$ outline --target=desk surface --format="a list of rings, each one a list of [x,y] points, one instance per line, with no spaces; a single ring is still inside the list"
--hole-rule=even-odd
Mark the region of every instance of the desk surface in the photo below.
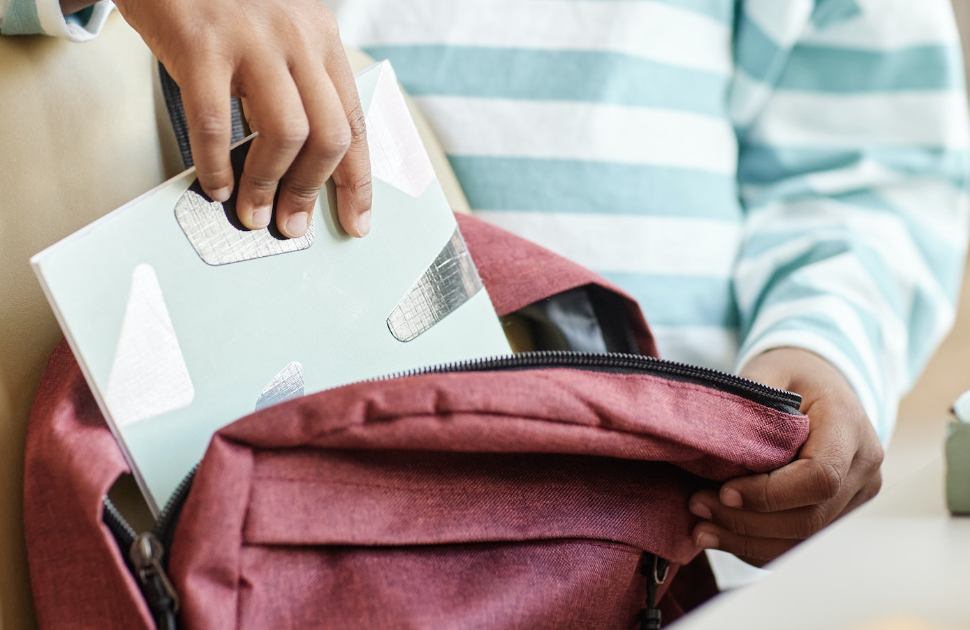
[[[970,628],[970,517],[951,517],[944,506],[944,464],[939,458],[783,557],[772,566],[773,574],[755,585],[719,597],[673,626],[677,630],[801,630],[846,630],[891,617],[910,616],[952,628]]]

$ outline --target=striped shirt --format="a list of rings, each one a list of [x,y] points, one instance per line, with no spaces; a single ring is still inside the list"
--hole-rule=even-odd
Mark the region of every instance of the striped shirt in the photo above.
[[[401,81],[433,124],[476,215],[552,249],[604,275],[638,298],[665,357],[733,371],[766,349],[794,346],[814,351],[836,366],[853,385],[884,443],[890,437],[898,403],[952,323],[968,236],[967,185],[970,139],[958,37],[948,0],[323,0],[335,13],[345,41],[393,64]]]
[[[853,385],[884,443],[890,436],[898,402],[951,325],[968,234],[967,193],[968,121],[959,41],[949,2],[940,0],[324,0],[336,14],[344,41],[392,62],[401,81],[430,120],[477,215],[572,258],[625,288],[639,300],[665,357],[734,371],[766,349],[789,346],[810,349],[837,366]]]

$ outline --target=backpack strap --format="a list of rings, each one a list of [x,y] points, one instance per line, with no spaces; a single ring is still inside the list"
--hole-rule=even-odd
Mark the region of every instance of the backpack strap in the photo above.
[[[179,87],[163,65],[159,60],[158,64],[160,85],[179,148],[182,159],[186,168],[190,168],[195,164],[192,156],[189,135],[189,131]],[[231,98],[231,143],[235,143],[247,136],[240,102],[239,98]]]

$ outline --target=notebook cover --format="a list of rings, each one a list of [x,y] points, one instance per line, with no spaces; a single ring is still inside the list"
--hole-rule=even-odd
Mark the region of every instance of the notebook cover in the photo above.
[[[363,240],[347,237],[336,220],[334,191],[330,185],[315,207],[312,234],[288,241],[266,230],[248,232],[234,224],[234,211],[203,197],[192,168],[33,257],[31,262],[89,384],[156,515],[182,479],[201,458],[214,431],[258,409],[299,395],[424,366],[511,352],[490,301],[464,249],[455,220],[411,120],[389,64],[385,61],[359,74],[356,80],[366,118],[374,179],[372,231]],[[232,150],[237,170],[248,148],[248,140]]]

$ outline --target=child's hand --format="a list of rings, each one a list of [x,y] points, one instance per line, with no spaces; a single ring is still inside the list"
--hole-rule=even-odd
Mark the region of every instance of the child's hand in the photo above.
[[[230,95],[242,97],[250,127],[259,132],[247,157],[238,192],[237,211],[240,221],[250,229],[264,228],[270,222],[275,190],[283,180],[277,210],[277,225],[284,236],[299,237],[306,231],[317,198],[331,173],[336,184],[340,224],[350,235],[365,236],[370,226],[371,187],[370,166],[363,116],[353,76],[331,12],[315,0],[116,0],[116,4],[126,20],[138,31],[181,88],[199,182],[210,197],[221,202],[230,196],[234,182],[229,156],[231,130]]]
[[[693,538],[697,546],[728,551],[759,567],[780,555],[840,517],[875,496],[881,485],[880,467],[884,452],[873,428],[852,388],[832,365],[815,354],[800,349],[784,348],[766,352],[749,363],[742,376],[771,386],[796,392],[803,397],[801,411],[809,417],[810,433],[796,461],[772,473],[737,478],[724,484],[719,493],[709,490],[696,493],[690,500],[690,511],[703,519],[694,529]]]

